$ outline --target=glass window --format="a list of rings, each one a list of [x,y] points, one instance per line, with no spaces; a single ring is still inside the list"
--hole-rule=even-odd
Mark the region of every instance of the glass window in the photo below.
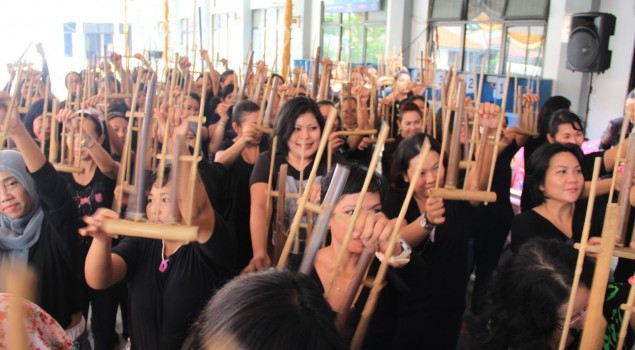
[[[255,28],[264,28],[264,10],[260,9],[259,10],[255,10],[253,11],[252,22],[252,26]]]
[[[321,42],[322,56],[331,58],[334,61],[352,62],[354,64],[377,63],[379,54],[383,53],[385,45],[385,37],[386,29],[385,27],[386,11],[378,11],[376,12],[350,12],[333,15],[325,12],[321,30],[322,35]]]
[[[464,72],[479,72],[483,59],[485,59],[485,74],[499,74],[499,65],[501,53],[502,29],[502,24],[498,23],[479,23],[477,24],[467,24],[465,32],[464,64],[463,69]]]
[[[340,37],[340,27],[322,27],[322,39],[321,48],[323,57],[329,57],[333,60],[337,59],[339,47]]]
[[[380,57],[384,52],[385,48],[386,34],[386,30],[385,26],[368,26],[366,36],[366,46],[365,59],[366,63],[378,64]]]
[[[435,31],[436,37],[438,41],[437,43],[438,47],[437,68],[443,70],[447,70],[453,67],[456,59],[460,59],[462,51],[462,26],[436,26]]]
[[[324,13],[323,22],[326,23],[340,23],[341,19],[341,14],[337,13]]]
[[[541,75],[542,71],[543,50],[544,42],[544,27],[540,26],[512,26],[508,28],[506,38],[506,56],[509,67],[510,73],[529,76],[534,76]]]
[[[432,8],[432,19],[454,19],[458,20],[462,19],[463,7],[464,0],[434,0]]]
[[[467,19],[471,21],[482,21],[497,20],[501,18],[505,2],[505,0],[468,0]]]
[[[547,17],[548,8],[549,0],[509,0],[505,9],[505,18],[512,19],[514,18],[519,19],[546,19]]]
[[[349,26],[343,26],[342,43],[342,47],[341,60],[351,62],[355,65],[364,63],[363,60],[363,25],[353,25]]]

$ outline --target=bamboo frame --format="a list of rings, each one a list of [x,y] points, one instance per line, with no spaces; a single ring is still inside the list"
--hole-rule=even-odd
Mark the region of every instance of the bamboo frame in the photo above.
[[[186,181],[185,206],[182,215],[184,223],[166,224],[149,223],[140,216],[141,209],[137,203],[136,213],[127,214],[127,218],[136,219],[132,221],[128,219],[120,220],[111,220],[104,224],[103,229],[108,235],[123,235],[157,239],[163,239],[184,242],[196,241],[198,234],[198,227],[193,225],[193,218],[194,192],[198,175],[197,168],[200,157],[201,134],[205,102],[203,98],[200,107],[199,116],[194,118],[197,122],[197,131],[193,155],[180,155],[177,150],[171,157],[167,156],[167,151],[162,149],[161,154],[154,157],[158,159],[161,166],[158,170],[159,176],[163,175],[166,160],[171,159],[175,164],[181,162],[190,162],[179,166],[190,166],[189,177]],[[156,80],[154,76],[151,85],[148,90],[148,97],[146,101],[146,115],[143,123],[149,126],[153,103]],[[144,187],[136,179],[135,184],[137,196],[143,195]],[[204,91],[208,82],[208,75],[204,75],[203,86]],[[175,179],[179,174],[174,174],[174,180],[172,186],[177,186],[179,182]],[[169,141],[166,136],[163,141],[164,148]],[[173,97],[171,93],[169,97],[170,107],[173,102]],[[187,118],[181,122],[189,123],[192,118]],[[135,166],[143,167],[143,160]],[[138,159],[142,159],[142,155],[138,153]],[[162,184],[162,178],[156,181]],[[139,169],[139,174],[144,170]],[[171,92],[167,88],[166,93]],[[170,127],[166,124],[166,130]]]
[[[437,177],[435,187],[430,192],[430,198],[442,198],[448,200],[457,200],[488,203],[496,201],[496,193],[491,190],[491,184],[486,191],[477,190],[475,186],[480,176],[488,140],[484,137],[478,140],[474,131],[478,125],[476,118],[470,143],[475,144],[480,143],[479,152],[474,165],[475,181],[471,184],[467,184],[467,178],[462,189],[458,188],[458,174],[461,163],[459,154],[461,150],[460,143],[460,135],[464,110],[464,102],[466,87],[465,83],[459,80],[456,70],[452,69],[450,74],[448,90],[446,94],[445,117],[443,121],[443,136],[439,164],[443,164],[446,150],[450,144],[448,164],[445,185],[441,188],[441,177]],[[449,125],[453,109],[456,110],[451,138],[449,138]],[[496,145],[498,144],[502,125],[502,117],[499,124],[495,141],[494,154],[497,152]],[[466,172],[470,172],[471,161],[466,162],[467,168]],[[494,170],[492,165],[489,174],[490,179]],[[495,156],[491,162],[495,163]],[[457,107],[452,107],[453,102]],[[487,131],[483,131],[485,136]]]

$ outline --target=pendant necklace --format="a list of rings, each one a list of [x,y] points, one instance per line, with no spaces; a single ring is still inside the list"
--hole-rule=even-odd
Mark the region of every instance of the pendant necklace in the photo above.
[[[170,258],[165,256],[165,242],[166,241],[162,240],[161,260],[161,262],[158,269],[162,273],[164,273],[168,268],[169,260]],[[177,251],[182,245],[179,245],[174,251],[172,255],[174,255]]]

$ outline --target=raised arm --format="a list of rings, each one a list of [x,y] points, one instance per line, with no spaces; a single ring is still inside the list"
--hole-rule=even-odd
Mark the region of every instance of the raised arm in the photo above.
[[[44,155],[41,151],[39,147],[31,137],[23,124],[20,120],[17,112],[17,108],[13,108],[13,112],[12,115],[7,116],[10,100],[10,96],[4,92],[0,92],[0,120],[3,124],[5,118],[9,118],[7,125],[7,135],[11,136],[22,156],[28,168],[29,172],[33,173],[39,170],[47,161]]]
[[[109,287],[124,280],[127,272],[127,265],[121,256],[112,253],[112,238],[100,229],[105,221],[119,218],[118,214],[112,210],[101,208],[92,216],[83,218],[87,226],[79,230],[80,234],[84,236],[92,236],[93,239],[87,255],[84,269],[87,283],[92,289],[104,289]]]

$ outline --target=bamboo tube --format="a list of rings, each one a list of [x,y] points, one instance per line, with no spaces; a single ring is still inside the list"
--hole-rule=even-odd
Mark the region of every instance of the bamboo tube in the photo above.
[[[430,198],[442,198],[448,200],[456,200],[476,202],[494,202],[498,199],[495,192],[481,191],[459,191],[450,189],[442,188],[434,188],[430,190]]]
[[[175,139],[174,152],[174,156],[175,158],[172,162],[172,171],[170,191],[170,198],[172,199],[169,206],[169,211],[168,224],[178,224],[178,214],[179,210],[178,205],[178,187],[180,183],[180,159],[178,158],[181,153],[182,142],[184,143],[184,135],[177,135]]]
[[[52,109],[52,117],[50,121],[50,133],[49,140],[50,144],[49,149],[49,154],[48,158],[49,162],[53,164],[57,162],[58,148],[58,136],[59,138],[58,129],[58,123],[56,119],[56,116],[58,112],[59,105],[59,101],[56,99],[54,99]]]
[[[620,221],[618,227],[615,240],[617,245],[621,246],[624,244],[628,221],[625,219],[629,217],[631,206],[629,201],[629,197],[632,186],[632,181],[630,181],[633,177],[635,170],[635,132],[631,131],[628,142],[628,146],[626,156],[626,163],[622,175],[623,180],[621,186],[618,197],[618,203],[622,210],[623,211],[622,216],[625,220]]]
[[[477,77],[476,73],[474,73],[474,82],[478,86],[476,91],[475,98],[472,133],[471,132],[470,143],[467,158],[467,165],[466,169],[469,169],[478,139],[479,123],[479,115],[478,111],[480,106],[481,95],[482,85],[484,76],[485,60],[484,56],[481,61],[480,80]],[[467,177],[466,175],[463,188],[467,188]],[[475,173],[480,175],[480,170]],[[488,135],[485,132],[484,135]],[[480,158],[482,160],[482,154]]]
[[[313,160],[313,167],[310,173],[306,188],[305,188],[302,196],[299,201],[297,210],[294,217],[286,243],[277,266],[279,268],[284,267],[290,251],[292,242],[294,241],[299,229],[300,221],[303,216],[304,208],[305,203],[308,201],[311,189],[316,176],[318,168],[324,152],[330,134],[335,120],[337,116],[337,109],[331,109],[324,128],[322,134],[319,146],[316,154]]]
[[[187,196],[187,205],[185,214],[185,221],[187,225],[192,225],[194,214],[194,210],[193,210],[195,191],[198,173],[198,163],[200,159],[199,155],[202,139],[202,125],[204,117],[205,101],[207,99],[202,99],[199,112],[196,135],[193,153],[194,158],[191,162],[190,167],[191,167],[189,175],[190,176],[188,184],[189,184]],[[202,91],[205,91],[208,83],[208,75],[204,75],[202,87]]]
[[[46,110],[48,109],[49,97],[50,77],[48,76],[47,75],[45,87],[44,102],[44,106],[42,116],[42,125],[47,125],[48,118],[49,112]],[[43,135],[40,143],[40,147],[43,154],[45,152],[45,148],[44,148],[46,141],[46,140]]]
[[[336,324],[341,333],[346,330],[346,327],[353,303],[356,297],[359,292],[359,288],[363,282],[363,280],[366,276],[369,267],[372,262],[375,255],[373,251],[365,247],[363,250],[357,263],[356,268],[348,288],[346,290],[344,296],[344,300],[341,305],[336,311],[337,315]]]
[[[291,38],[291,28],[293,5],[293,0],[286,0],[285,4],[284,21],[283,47],[282,64],[282,75],[285,80],[291,74],[287,70],[290,64]]]
[[[300,168],[299,184],[299,188],[298,192],[302,194],[304,176],[304,172],[305,164],[304,165],[305,157],[305,149],[306,139],[302,139],[301,145],[302,147],[302,151],[300,159]]]
[[[193,226],[179,225],[161,224],[145,222],[136,222],[118,219],[119,220],[109,220],[103,223],[102,229],[109,235],[114,236],[118,235],[138,237],[153,239],[164,239],[182,242],[192,242],[197,240],[198,232],[198,226]]]
[[[597,257],[590,294],[588,309],[585,321],[586,326],[583,330],[580,349],[597,349],[602,348],[606,326],[606,321],[603,315],[603,307],[605,299],[606,289],[609,278],[616,236],[620,222],[626,221],[627,217],[621,215],[623,212],[618,204],[609,203],[607,207],[602,233],[601,248]]]
[[[334,208],[337,202],[340,198],[350,171],[349,167],[338,164],[333,173],[332,179],[321,206],[308,202],[304,205],[307,209],[312,208],[311,210],[319,213],[313,233],[307,243],[300,266],[299,272],[308,275],[313,267],[315,258],[320,247],[326,235],[330,218],[332,217]]]
[[[463,101],[465,94],[466,87],[464,82],[460,81],[458,84],[458,88],[460,91],[457,97],[456,103],[458,104],[458,111],[455,113],[452,134],[450,141],[448,165],[446,175],[445,188],[454,189],[457,187],[459,167],[460,155],[461,150],[460,145],[461,120],[463,113]],[[444,136],[444,144],[446,140]]]
[[[267,188],[267,192],[266,209],[267,217],[271,217],[271,206],[272,184],[273,174],[275,163],[278,136],[276,134],[272,141],[271,156],[269,172],[268,183]]]
[[[331,172],[330,171],[332,167],[332,161],[333,151],[331,145],[331,141],[329,140],[327,147],[327,172]]]
[[[331,72],[331,64],[330,60],[327,59],[322,61],[322,67],[323,65],[321,77],[320,79],[319,94],[318,100],[323,100],[327,98],[328,89],[329,85],[328,85]]]
[[[615,184],[619,167],[620,167],[622,161],[624,161],[624,158],[622,158],[622,154],[624,154],[623,148],[625,143],[624,141],[626,137],[627,133],[627,129],[630,122],[628,115],[624,115],[620,135],[619,142],[617,146],[617,155],[612,174],[610,190],[609,195],[608,203],[613,203],[613,195],[615,192]],[[633,132],[631,130],[631,138]]]
[[[319,45],[318,45],[315,52],[315,59],[313,65],[314,68],[312,73],[312,77],[311,90],[310,96],[313,100],[318,98],[318,88],[320,84],[318,83],[320,75],[319,69],[320,63],[321,53],[321,49]]]
[[[163,32],[164,30],[163,37],[163,42],[164,46],[163,55],[163,61],[167,63],[166,64],[167,66],[168,58],[168,52],[169,30],[169,0],[164,0],[164,11]]]
[[[130,200],[125,214],[127,219],[140,220],[146,216],[145,210],[146,210],[147,197],[145,191],[149,181],[149,177],[148,146],[151,140],[152,119],[152,115],[157,83],[157,73],[153,73],[149,81],[146,94],[146,104],[144,109],[145,115],[141,124],[139,133],[140,135],[136,155],[134,181],[134,185],[137,189],[136,194],[130,196]]]
[[[596,195],[597,185],[601,163],[601,158],[597,157],[594,162],[593,174],[588,203],[586,211],[585,218],[576,265],[576,267],[573,280],[564,323],[559,345],[559,350],[564,350],[566,346],[566,341],[575,302],[576,296],[584,261],[591,223],[591,219]]]
[[[625,311],[618,338],[618,345],[616,349],[623,349],[628,327],[630,323],[628,320],[630,320],[633,312],[633,305],[635,301],[635,289],[631,285],[629,292],[628,298],[626,304],[622,304],[621,308]]]
[[[353,130],[337,131],[338,134],[343,136],[362,135],[372,135],[377,134],[377,129],[367,129],[365,130]]]
[[[426,140],[422,146],[419,156],[420,158],[415,167],[415,171],[410,183],[404,202],[395,223],[391,234],[390,241],[384,254],[385,258],[381,264],[373,282],[373,286],[363,311],[352,341],[351,350],[357,350],[362,347],[364,338],[378,299],[380,291],[384,282],[388,267],[388,257],[392,256],[393,251],[398,238],[400,229],[412,197],[424,162],[427,157],[430,147],[430,143]]]
[[[331,277],[325,289],[325,298],[328,298],[336,279],[340,272],[340,268],[343,262],[347,247],[352,238],[355,223],[360,213],[364,198],[373,176],[379,160],[379,155],[388,136],[390,127],[384,122],[383,123],[377,139],[377,145],[373,153],[369,167],[369,169],[357,201],[343,240],[341,248],[338,253],[334,268],[331,274]]]
[[[275,264],[279,260],[284,243],[285,245],[286,236],[285,221],[284,223],[285,214],[284,210],[286,197],[286,185],[288,169],[288,164],[282,164],[280,167],[278,177],[278,183],[277,187],[278,189],[275,225],[276,223],[275,235],[274,242],[275,240],[273,259],[272,264]]]
[[[262,77],[259,72],[257,72],[258,76],[257,80],[256,85],[253,90],[253,93],[250,100],[254,102],[254,103],[258,103],[263,82],[262,81]],[[262,103],[264,103],[265,99],[263,98],[261,102]],[[268,95],[267,94],[265,89],[265,94],[262,96],[264,96]],[[269,85],[269,83],[266,84]]]
[[[452,91],[456,88],[458,81],[456,71],[452,70],[450,74],[450,82],[448,88],[448,92],[445,97],[446,103],[442,105],[444,117],[443,124],[443,129],[442,133],[443,141],[441,145],[441,148],[439,164],[443,164],[443,160],[447,147],[449,131],[449,123],[451,116],[452,109],[449,103],[453,102],[452,95]],[[440,188],[440,183],[441,177],[437,177],[436,181],[435,188]],[[443,88],[442,90],[442,96],[443,94]],[[443,106],[447,106],[444,109]]]
[[[262,126],[266,108],[267,104],[267,100],[263,98],[261,102],[258,116],[257,123],[255,124]],[[265,95],[263,96],[268,96],[271,91],[272,87],[272,80],[276,81],[277,84],[277,80],[272,75],[271,77],[268,81],[265,87]]]

